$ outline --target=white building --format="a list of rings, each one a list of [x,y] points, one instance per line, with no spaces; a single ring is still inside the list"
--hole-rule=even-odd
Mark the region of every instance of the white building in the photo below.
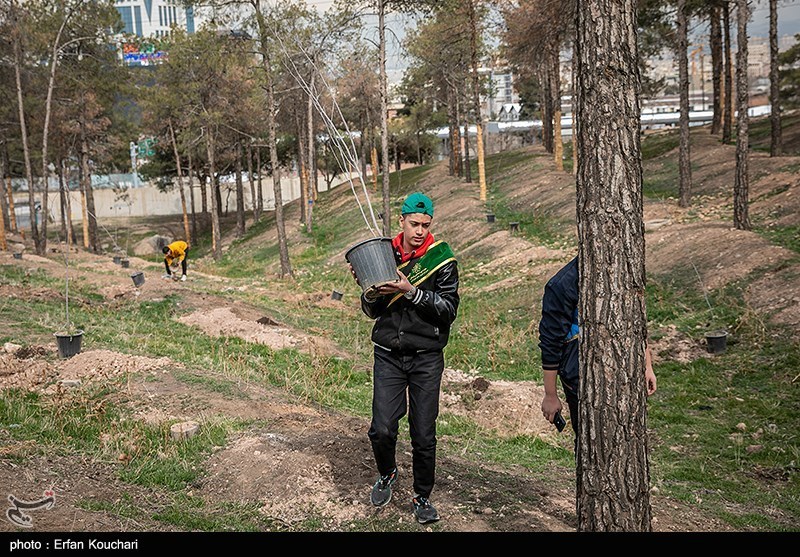
[[[144,37],[158,37],[167,35],[172,27],[176,25],[184,29],[189,33],[194,33],[199,23],[194,8],[183,6],[180,0],[116,0],[116,6],[124,25],[124,33]]]
[[[484,118],[491,120],[497,119],[501,111],[505,105],[514,104],[519,104],[520,98],[514,83],[515,77],[510,68],[501,62],[495,63],[490,67],[483,67],[478,70],[479,75],[489,76],[490,83],[488,96],[481,98],[481,108]]]

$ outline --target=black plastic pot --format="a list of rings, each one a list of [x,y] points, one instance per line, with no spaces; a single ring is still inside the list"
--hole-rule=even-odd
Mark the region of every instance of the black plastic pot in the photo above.
[[[120,263],[122,268],[129,268],[130,261],[127,259],[122,259]]]
[[[14,253],[13,255],[14,259],[22,260],[22,253]]]
[[[361,286],[364,291],[372,287],[398,281],[397,269],[391,239],[378,237],[369,239],[358,243],[351,247],[345,254],[345,258],[352,266]]]
[[[490,213],[486,215],[487,222],[490,223],[494,223],[495,221],[495,215]]]
[[[144,274],[142,271],[131,274],[131,277],[134,283],[135,287],[139,287],[144,284],[145,281]]]
[[[705,336],[707,344],[707,351],[712,354],[721,354],[726,351],[727,339],[727,331],[714,331],[706,334]]]
[[[120,264],[122,259],[121,256],[115,255],[114,257],[113,255],[113,260],[114,264]]]
[[[519,230],[519,222],[511,222],[509,223],[510,227],[510,232],[513,233],[518,232]]]
[[[54,333],[57,342],[59,357],[64,358],[69,358],[81,352],[81,346],[83,331],[80,330],[72,334],[64,332],[60,333]]]
[[[331,297],[334,300],[341,300],[343,296],[343,293],[333,289]]]

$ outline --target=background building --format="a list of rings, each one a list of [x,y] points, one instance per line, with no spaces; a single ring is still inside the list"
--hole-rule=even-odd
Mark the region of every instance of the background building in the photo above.
[[[160,37],[168,34],[174,24],[190,33],[194,33],[196,28],[199,24],[194,8],[183,6],[180,0],[116,0],[115,4],[124,24],[124,33],[144,37]]]

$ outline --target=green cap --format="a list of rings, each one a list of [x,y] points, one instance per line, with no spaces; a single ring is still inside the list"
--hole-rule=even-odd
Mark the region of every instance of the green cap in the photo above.
[[[402,215],[414,213],[426,214],[433,217],[434,211],[433,203],[431,199],[420,192],[416,192],[408,196],[403,204],[401,212]]]

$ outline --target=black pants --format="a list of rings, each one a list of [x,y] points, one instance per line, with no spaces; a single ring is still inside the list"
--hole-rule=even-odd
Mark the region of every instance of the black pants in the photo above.
[[[374,355],[372,421],[368,435],[371,441],[378,470],[381,475],[389,474],[396,466],[395,452],[400,418],[406,414],[406,392],[408,392],[410,433],[412,446],[413,484],[415,494],[428,497],[434,487],[436,442],[436,421],[439,409],[439,395],[444,363],[443,351],[426,352],[409,355],[401,355],[376,347]]]
[[[187,265],[186,256],[184,256],[184,258],[181,262],[182,274],[185,275],[187,274]],[[166,258],[164,261],[166,270],[166,274],[171,275],[171,272],[169,264],[168,265]]]

